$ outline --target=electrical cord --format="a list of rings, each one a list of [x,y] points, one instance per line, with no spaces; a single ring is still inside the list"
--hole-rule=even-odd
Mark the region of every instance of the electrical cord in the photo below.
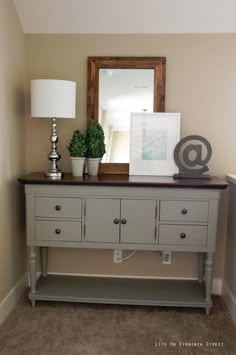
[[[122,262],[128,259],[133,256],[136,252],[136,250],[134,250],[134,251],[129,254],[129,255],[124,258],[122,258]]]

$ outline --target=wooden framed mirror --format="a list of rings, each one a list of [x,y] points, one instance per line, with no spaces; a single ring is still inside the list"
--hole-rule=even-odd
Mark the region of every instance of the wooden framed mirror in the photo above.
[[[151,110],[151,112],[165,112],[165,89],[166,61],[166,57],[88,57],[87,90],[87,126],[95,121],[103,121],[105,116],[109,116],[109,125],[106,120],[106,130],[104,129],[107,142],[105,146],[109,146],[109,157],[111,151],[109,137],[122,136],[122,143],[120,143],[124,151],[128,151],[126,140],[129,135],[125,129],[124,131],[124,126],[128,126],[128,112],[139,112]],[[114,157],[110,161],[106,156],[107,162],[100,162],[99,174],[129,174],[129,165],[127,155],[124,163],[119,156],[117,163]],[[112,104],[116,108],[116,112],[110,115]],[[114,91],[116,97],[110,97]],[[118,147],[115,152],[122,151]],[[123,105],[128,106],[123,111]],[[147,101],[143,101],[144,96]],[[128,93],[127,88],[131,89]],[[105,131],[109,132],[107,136]],[[111,78],[114,79],[111,83]]]

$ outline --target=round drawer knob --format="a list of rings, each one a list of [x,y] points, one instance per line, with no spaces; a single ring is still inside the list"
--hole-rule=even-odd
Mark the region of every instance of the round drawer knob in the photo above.
[[[126,219],[122,219],[121,222],[122,224],[126,224],[127,222],[127,220]]]
[[[60,205],[56,205],[55,208],[55,210],[60,211],[61,210],[61,206]]]
[[[182,239],[186,238],[186,234],[185,233],[181,233],[180,236],[181,240]]]
[[[113,223],[114,221],[114,224],[118,224],[119,223],[119,219],[115,218],[117,219],[114,219]]]
[[[187,210],[186,209],[182,209],[182,211],[181,211],[183,215],[187,214]]]
[[[60,234],[61,232],[61,230],[57,228],[55,231],[56,234]]]

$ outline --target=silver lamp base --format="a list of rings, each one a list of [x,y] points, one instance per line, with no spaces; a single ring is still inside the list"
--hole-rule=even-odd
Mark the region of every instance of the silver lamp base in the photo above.
[[[63,176],[63,174],[59,168],[57,166],[57,162],[61,157],[61,156],[57,151],[57,144],[58,140],[56,124],[56,118],[52,118],[51,131],[50,142],[51,140],[51,151],[48,155],[48,159],[52,162],[52,165],[50,171],[46,172],[45,175],[46,176],[50,178],[59,179]]]
[[[61,171],[55,172],[54,172],[48,171],[50,172],[46,172],[45,175],[46,176],[50,178],[54,178],[55,179],[60,178],[58,179],[62,178],[63,174]]]

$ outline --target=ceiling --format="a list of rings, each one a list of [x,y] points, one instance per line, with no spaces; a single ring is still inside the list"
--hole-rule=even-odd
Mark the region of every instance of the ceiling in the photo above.
[[[236,32],[236,23],[235,19],[236,9],[236,0],[13,0],[23,28],[25,33],[137,33],[232,33]]]

